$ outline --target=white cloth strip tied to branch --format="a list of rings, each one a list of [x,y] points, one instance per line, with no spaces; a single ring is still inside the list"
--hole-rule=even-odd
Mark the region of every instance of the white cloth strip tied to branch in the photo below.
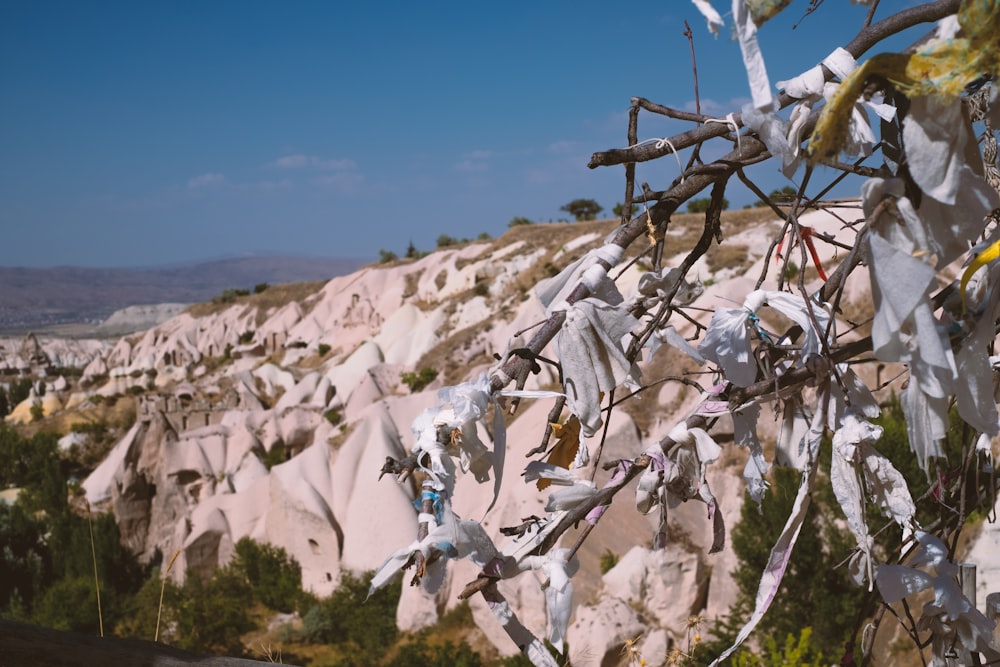
[[[783,292],[758,290],[748,294],[741,309],[717,308],[698,350],[705,358],[718,364],[727,380],[740,387],[747,387],[756,380],[758,368],[752,353],[750,330],[755,329],[762,338],[770,338],[758,324],[757,311],[766,304],[786,316],[802,328],[804,336],[799,357],[799,364],[822,351],[821,339],[829,321],[829,313],[818,303],[807,304],[802,296]],[[819,331],[813,323],[814,315]]]
[[[554,311],[566,309],[566,300],[570,294],[584,278],[585,274],[600,261],[611,267],[615,266],[621,259],[624,249],[613,243],[608,243],[591,250],[582,257],[569,265],[554,277],[540,281],[535,288],[537,295],[547,314],[551,315]],[[592,271],[586,278],[588,287],[593,297],[613,305],[619,304],[624,300],[617,287],[602,267],[601,274]]]
[[[573,471],[550,463],[539,461],[530,461],[523,474],[526,483],[542,479],[549,479],[552,484],[562,487],[553,491],[550,495],[545,507],[546,512],[568,510],[592,498],[598,491],[593,481],[579,478]]]
[[[934,665],[953,664],[945,660],[956,648],[960,649],[958,664],[973,664],[968,652],[983,652],[989,665],[1000,656],[992,644],[992,634],[995,623],[977,609],[974,602],[965,597],[958,582],[958,566],[948,559],[948,549],[938,538],[923,531],[917,531],[915,536],[920,546],[907,565],[880,565],[876,574],[876,581],[880,593],[887,604],[892,604],[926,589],[933,589],[934,599],[923,606],[916,630],[922,632],[931,630]],[[934,568],[933,574],[917,568]]]
[[[827,67],[835,76],[842,80],[857,68],[857,62],[851,54],[842,47],[838,47],[823,60],[821,65],[817,65],[793,78],[777,82],[777,87],[790,96],[799,99],[806,99],[822,95],[826,82],[823,66]]]
[[[706,504],[709,518],[712,522],[713,539],[709,553],[716,553],[725,546],[725,526],[715,498],[706,480],[708,465],[716,461],[721,453],[721,448],[705,430],[695,427],[689,429],[683,420],[671,430],[668,437],[672,442],[670,459],[659,444],[648,447],[643,453],[650,458],[650,465],[640,476],[636,491],[636,508],[643,514],[650,512],[654,506],[659,506],[661,511],[660,526],[665,529],[668,511],[691,499],[697,499]],[[659,549],[663,546],[654,539],[654,546]]]
[[[549,631],[549,641],[561,654],[565,651],[565,636],[572,611],[573,584],[571,579],[579,569],[579,563],[575,556],[570,558],[571,549],[566,548],[556,548],[541,556],[529,556],[520,563],[521,568],[533,570],[540,576],[545,594]]]
[[[647,272],[640,276],[636,294],[630,299],[626,308],[631,312],[638,307],[650,311],[657,307],[670,293],[674,292],[672,305],[688,305],[704,293],[704,287],[700,281],[690,283],[682,278],[680,268],[663,269],[659,272]],[[651,358],[662,344],[668,344],[684,353],[701,365],[705,363],[704,359],[692,345],[680,335],[671,324],[655,330],[646,343]],[[649,320],[643,319],[644,323]]]
[[[519,621],[506,600],[494,584],[484,589],[482,594],[495,618],[499,621],[504,630],[519,649],[531,662],[536,667],[559,667],[559,665],[543,643],[526,628]]]
[[[834,493],[847,519],[849,528],[858,541],[858,552],[851,557],[849,572],[856,583],[861,586],[867,581],[870,591],[874,583],[874,569],[872,553],[873,541],[865,517],[865,496],[870,497],[884,514],[890,517],[904,529],[904,539],[914,528],[915,505],[909,492],[905,479],[892,463],[874,448],[874,444],[882,435],[882,429],[853,412],[848,412],[842,420],[841,426],[835,433],[832,441],[833,451],[830,476]]]
[[[755,602],[755,607],[750,618],[738,634],[734,644],[711,663],[710,667],[714,667],[720,664],[739,648],[756,627],[773,601],[780,586],[809,507],[821,440],[824,430],[824,410],[817,409],[806,438],[808,453],[808,462],[803,474],[791,512],[770,554],[768,562],[761,577]]]
[[[591,251],[553,278],[539,285],[538,296],[548,312],[566,310],[565,323],[556,337],[556,348],[563,372],[564,386],[569,409],[580,418],[582,434],[589,437],[601,426],[600,394],[614,388],[630,377],[634,370],[625,355],[622,338],[638,325],[638,320],[623,306],[624,299],[602,265],[614,266],[621,258],[623,249],[616,244],[608,243]],[[564,301],[580,282],[585,285],[592,295],[571,305]]]
[[[568,408],[580,419],[582,433],[589,438],[602,426],[601,410],[601,393],[610,391],[630,378],[634,381],[638,381],[638,371],[625,355],[622,339],[638,325],[638,320],[623,307],[617,307],[596,299],[588,298],[577,302],[567,309],[565,323],[556,338],[556,346],[563,373]]]
[[[492,540],[477,521],[458,520],[451,510],[450,503],[444,503],[440,526],[434,517],[428,517],[427,521],[431,527],[426,537],[394,552],[387,558],[375,573],[370,583],[369,596],[392,580],[410,560],[414,553],[421,552],[426,560],[431,556],[432,548],[442,555],[441,561],[451,558],[469,558],[479,566],[484,566],[496,557],[498,552]]]

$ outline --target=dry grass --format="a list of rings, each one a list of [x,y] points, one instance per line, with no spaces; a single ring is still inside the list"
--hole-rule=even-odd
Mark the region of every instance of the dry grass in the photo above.
[[[298,301],[307,313],[311,305],[320,297],[320,291],[327,281],[311,281],[298,283],[270,286],[261,293],[235,297],[233,300],[225,303],[212,301],[192,305],[185,312],[196,318],[217,314],[235,305],[242,305],[246,308],[253,308],[257,309],[256,319],[258,326],[265,321],[269,310],[283,306],[294,301]]]
[[[419,281],[425,270],[421,269],[421,270],[409,273],[404,276],[405,284],[402,298],[405,299],[415,295],[418,290]]]
[[[467,351],[484,330],[484,325],[474,325],[445,338],[430,350],[424,354],[414,366],[416,369],[427,368],[432,368],[438,371],[438,378],[445,385],[453,385],[469,378],[469,369],[493,362],[488,350],[465,361],[458,360],[463,351]]]
[[[749,255],[749,247],[745,245],[723,243],[722,245],[715,245],[711,246],[705,257],[708,269],[713,273],[724,269],[734,269],[737,274],[745,272],[755,261]]]

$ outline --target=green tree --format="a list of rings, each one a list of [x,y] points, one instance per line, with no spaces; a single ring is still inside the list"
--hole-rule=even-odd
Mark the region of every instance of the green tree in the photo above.
[[[177,626],[177,645],[185,649],[221,655],[240,656],[245,652],[240,636],[255,627],[249,613],[253,600],[252,589],[241,573],[231,567],[218,568],[212,577],[206,579],[193,572],[188,572],[182,592],[179,608],[176,612]]]
[[[7,615],[14,603],[31,609],[51,576],[51,557],[44,538],[46,528],[39,519],[27,512],[17,503],[10,505],[0,502],[0,557],[0,614]]]
[[[513,228],[519,226],[529,225],[534,224],[531,220],[525,217],[519,216],[514,216],[508,223],[508,228]]]
[[[576,199],[560,207],[560,210],[568,213],[574,217],[576,221],[585,221],[594,220],[603,209],[594,199]]]
[[[779,189],[772,190],[768,197],[773,203],[778,204],[791,202],[795,198],[797,191],[793,186],[785,186]],[[754,203],[754,207],[764,207],[768,206],[767,202],[760,200]]]
[[[416,259],[421,256],[420,252],[411,240],[409,243],[406,251],[404,257],[408,259]]]
[[[788,636],[797,640],[804,625],[811,626],[811,636],[808,640],[812,659],[818,654],[839,658],[852,633],[858,610],[867,591],[850,582],[844,569],[835,567],[854,547],[853,537],[834,522],[835,502],[829,482],[825,477],[818,477],[810,515],[804,523],[777,595],[781,602],[770,607],[755,631],[757,637],[770,637],[782,643]],[[728,646],[752,611],[761,574],[765,570],[770,552],[791,511],[801,475],[792,468],[774,467],[773,482],[759,510],[755,502],[746,500],[741,511],[741,519],[731,533],[731,545],[739,563],[733,575],[740,594],[730,616],[715,632],[720,641],[706,647],[709,653],[716,654]],[[825,443],[824,457],[829,458],[829,443]]]
[[[398,255],[394,252],[383,249],[379,249],[379,263],[389,263],[398,260]]]
[[[372,573],[359,577],[344,571],[337,588],[330,597],[320,601],[303,616],[303,635],[307,641],[346,645],[353,645],[363,652],[367,662],[358,664],[373,664],[396,640],[398,633],[395,623],[395,611],[402,585],[400,580],[367,596]]]
[[[624,203],[619,202],[614,206],[612,212],[615,218],[621,218],[624,212]],[[639,206],[635,204],[632,204],[628,217],[632,219],[639,209]]]
[[[40,625],[60,630],[96,635],[101,629],[97,592],[92,577],[72,577],[59,580],[45,591],[38,602],[31,620]],[[102,603],[108,601],[107,591],[102,590]],[[101,612],[106,611],[102,605]]]
[[[271,609],[287,613],[295,610],[302,598],[301,581],[301,568],[298,562],[287,554],[283,548],[268,544],[258,543],[245,536],[235,544],[236,554],[232,566],[246,577],[255,598]]]
[[[12,409],[25,400],[30,394],[33,385],[32,380],[26,379],[15,380],[10,384],[9,393],[10,407]]]

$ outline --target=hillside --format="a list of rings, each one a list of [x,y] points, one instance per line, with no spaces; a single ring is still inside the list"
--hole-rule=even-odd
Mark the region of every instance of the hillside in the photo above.
[[[354,271],[363,264],[363,260],[342,258],[310,258],[267,256],[253,256],[218,260],[207,262],[139,269],[63,267],[44,268],[0,267],[0,332],[15,333],[32,330],[38,332],[58,325],[99,323],[116,311],[130,306],[167,303],[195,303],[209,300],[225,289],[252,289],[259,283],[277,284],[328,279]],[[74,333],[86,333],[86,328],[77,328]]]
[[[9,374],[47,366],[85,366],[79,378],[49,378],[44,397],[30,396],[8,419],[32,429],[52,428],[65,432],[70,421],[105,418],[109,406],[135,410],[136,418],[81,485],[89,506],[114,512],[127,547],[145,560],[178,554],[171,576],[210,572],[231,559],[236,541],[245,536],[282,547],[302,565],[302,585],[320,596],[330,594],[343,571],[367,571],[416,539],[415,479],[379,478],[387,457],[402,459],[417,442],[411,424],[438,401],[438,389],[473,380],[496,365],[495,357],[523,344],[524,333],[544,318],[544,309],[532,287],[599,245],[616,224],[606,221],[568,225],[529,225],[513,229],[500,239],[444,248],[419,259],[366,267],[323,283],[281,285],[225,303],[201,303],[148,330],[107,343],[7,341],[0,349],[0,368]],[[567,633],[575,665],[607,664],[627,640],[643,633],[643,655],[661,654],[685,640],[690,617],[720,618],[734,602],[733,551],[708,554],[714,538],[702,504],[672,506],[666,528],[671,537],[663,551],[649,548],[658,525],[627,500],[615,503],[580,552],[574,595],[582,602]],[[501,544],[500,530],[544,514],[549,494],[521,481],[527,453],[538,444],[552,404],[525,398],[514,415],[505,414],[507,451],[503,467],[504,502],[487,512],[493,497],[493,470],[483,475],[474,462],[493,448],[494,422],[481,423],[462,437],[485,445],[455,485],[454,508],[459,516],[479,519],[493,540]],[[780,223],[758,210],[724,213],[727,238],[694,266],[688,298],[691,308],[715,309],[734,293],[744,293],[764,268],[765,252]],[[625,402],[609,421],[603,459],[631,458],[700,403],[704,395],[680,383],[669,383]],[[417,630],[433,623],[457,604],[457,595],[480,569],[467,560],[452,561],[436,595],[405,586],[395,620],[402,629]],[[736,523],[744,497],[743,485],[732,483],[746,462],[745,450],[732,446],[733,426],[722,423],[712,433],[727,451],[707,472],[726,526]],[[546,596],[533,576],[503,581],[502,591],[526,627],[544,633]],[[665,344],[648,361],[659,372],[692,376],[706,390],[711,383],[686,356]],[[667,266],[680,262],[670,248],[688,248],[701,223],[701,216],[676,216],[667,232]],[[479,595],[469,600],[479,628],[506,655],[516,650]],[[848,206],[831,214],[812,211],[801,218],[820,233],[845,233],[841,220],[858,214]],[[635,294],[645,268],[635,261],[616,281],[626,299]],[[863,315],[870,308],[859,285],[842,305],[844,312]],[[543,363],[527,388],[557,388],[557,374]],[[760,437],[772,447],[779,423],[769,415],[760,422]],[[602,576],[601,560],[610,552],[619,563]],[[679,320],[675,325],[681,336],[692,336],[695,328]],[[31,405],[39,405],[45,417],[32,423]],[[823,261],[832,262],[836,249],[822,246]],[[612,473],[598,470],[598,486]],[[981,578],[996,576],[984,567]]]

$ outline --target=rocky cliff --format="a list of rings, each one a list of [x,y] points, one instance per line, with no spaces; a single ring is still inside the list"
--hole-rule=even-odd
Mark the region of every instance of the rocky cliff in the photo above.
[[[63,353],[87,357],[79,384],[63,390],[64,401],[47,412],[122,395],[136,395],[139,414],[133,426],[83,484],[89,504],[115,512],[128,546],[145,559],[180,553],[173,572],[208,571],[230,559],[235,543],[245,535],[280,546],[301,563],[304,586],[323,596],[333,589],[343,568],[358,571],[376,568],[388,554],[416,537],[413,481],[378,480],[385,457],[402,458],[414,444],[411,422],[436,401],[436,390],[483,374],[545,314],[532,287],[601,243],[613,223],[525,226],[498,240],[442,249],[415,261],[366,267],[312,289],[276,288],[223,305],[194,307],[143,333]],[[670,509],[666,550],[649,549],[656,526],[626,503],[616,503],[580,552],[581,570],[575,578],[579,606],[568,636],[575,665],[599,664],[641,632],[643,654],[655,655],[684,640],[689,617],[722,615],[734,600],[731,550],[707,556],[713,534],[703,506]],[[544,512],[547,495],[521,479],[527,452],[537,445],[546,423],[549,403],[525,400],[508,420],[504,502],[487,513],[494,485],[461,475],[455,494],[455,511],[463,517],[478,518],[499,543],[500,529]],[[603,459],[637,456],[643,442],[687,414],[702,397],[680,384],[666,384],[612,414]],[[726,240],[736,255],[703,259],[695,269],[704,284],[692,287],[693,305],[713,309],[758,274],[769,239],[779,223],[757,218]],[[436,597],[406,586],[396,620],[403,629],[416,629],[434,622],[479,570],[462,560],[451,569]],[[736,447],[709,474],[726,524],[733,525],[745,493],[733,469],[742,469],[746,456]],[[500,586],[523,622],[540,632],[545,625],[545,596],[535,581],[522,577]],[[481,601],[473,597],[473,611],[485,633],[508,652],[516,650]],[[665,345],[653,359],[680,374],[694,364]],[[833,234],[842,227],[837,216],[812,212],[801,221]],[[617,281],[626,297],[635,291],[643,269],[636,262]],[[556,387],[557,374],[544,363],[533,383],[540,387]],[[598,561],[609,550],[620,559],[602,578]],[[438,373],[424,388],[412,383],[423,368]],[[761,419],[762,437],[774,439],[775,420]],[[677,323],[681,335],[692,335],[693,327]],[[667,235],[689,233],[678,223]],[[0,364],[21,365],[9,353]]]

